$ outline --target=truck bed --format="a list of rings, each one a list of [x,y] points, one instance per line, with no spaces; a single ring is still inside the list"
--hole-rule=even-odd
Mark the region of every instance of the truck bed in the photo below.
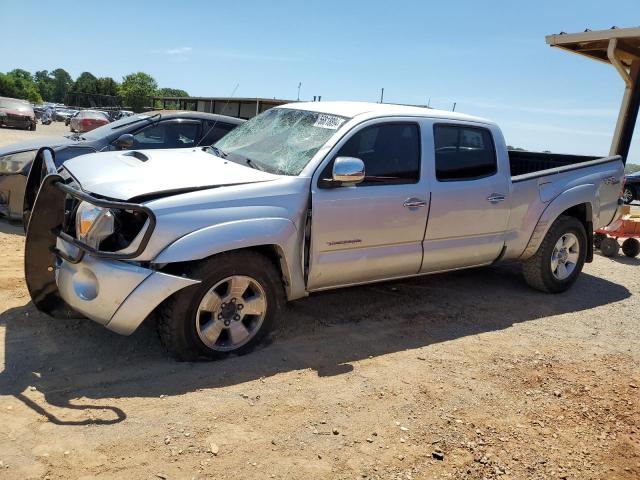
[[[586,162],[602,158],[595,156],[589,156],[534,152],[518,150],[508,150],[511,175],[513,177],[534,173],[540,171],[552,169]]]

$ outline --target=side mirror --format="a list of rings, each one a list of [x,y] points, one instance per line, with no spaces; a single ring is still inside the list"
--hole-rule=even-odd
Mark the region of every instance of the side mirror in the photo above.
[[[115,140],[114,145],[116,147],[120,149],[129,149],[133,147],[134,143],[134,138],[132,134],[123,134]]]
[[[332,175],[333,182],[340,183],[343,185],[355,185],[362,182],[365,178],[365,167],[363,162],[361,159],[353,157],[339,157],[334,160]]]

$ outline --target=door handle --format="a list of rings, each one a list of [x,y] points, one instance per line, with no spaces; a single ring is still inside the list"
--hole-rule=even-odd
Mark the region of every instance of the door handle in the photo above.
[[[403,206],[407,208],[416,208],[423,207],[427,205],[427,202],[423,200],[413,197],[404,201]]]
[[[493,204],[496,204],[505,200],[506,196],[507,195],[497,193],[493,193],[487,197],[487,201],[488,201]]]

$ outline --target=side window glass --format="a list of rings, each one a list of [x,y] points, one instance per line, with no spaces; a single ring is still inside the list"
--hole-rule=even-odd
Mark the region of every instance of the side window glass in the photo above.
[[[346,156],[359,158],[365,163],[365,180],[358,186],[369,185],[415,183],[419,181],[420,163],[420,131],[418,125],[411,123],[396,123],[373,126],[363,129],[352,136],[343,146],[336,156]],[[330,171],[328,177],[332,177]]]
[[[436,176],[438,181],[459,181],[479,179],[493,175],[497,172],[497,163],[493,141],[491,134],[487,129],[482,128],[447,125],[435,125],[434,130]]]
[[[212,145],[223,137],[238,125],[220,122],[208,121],[204,121],[204,132],[205,136],[203,140],[201,141],[201,145],[206,146]]]
[[[185,123],[171,122],[166,122],[155,125],[149,126],[134,134],[134,148],[139,149],[168,148],[173,148],[192,147],[196,145],[198,130],[198,124],[186,122]]]

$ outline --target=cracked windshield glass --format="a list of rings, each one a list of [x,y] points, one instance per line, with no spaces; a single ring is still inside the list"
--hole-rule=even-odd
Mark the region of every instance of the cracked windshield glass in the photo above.
[[[348,118],[339,116],[293,109],[273,108],[252,119],[233,131],[215,144],[219,154],[230,160],[272,173],[288,175],[298,175],[317,152]]]

